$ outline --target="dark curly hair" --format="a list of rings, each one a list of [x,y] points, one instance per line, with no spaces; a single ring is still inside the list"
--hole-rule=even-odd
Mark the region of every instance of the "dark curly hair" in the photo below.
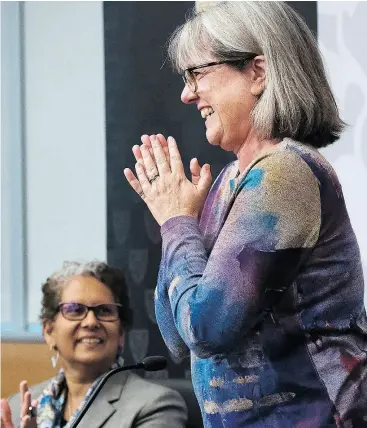
[[[74,276],[80,276],[93,277],[108,287],[111,291],[114,297],[116,303],[123,304],[119,311],[120,319],[125,328],[129,328],[132,324],[133,318],[128,291],[123,272],[120,269],[112,267],[103,262],[97,261],[84,262],[74,261],[65,261],[61,269],[53,273],[42,286],[42,296],[40,321],[52,321],[56,315],[58,310],[58,305],[60,304],[62,291],[65,284]]]

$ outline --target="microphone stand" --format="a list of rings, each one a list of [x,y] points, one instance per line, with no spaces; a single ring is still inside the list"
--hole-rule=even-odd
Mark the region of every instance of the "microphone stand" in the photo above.
[[[110,377],[117,373],[128,370],[135,369],[154,370],[152,371],[163,369],[165,366],[167,361],[162,357],[147,357],[141,362],[136,364],[124,366],[119,367],[108,372],[103,376],[95,389],[92,393],[75,420],[70,427],[71,428],[77,427],[87,411],[99,393],[102,388]],[[160,359],[157,364],[154,360],[156,358]]]

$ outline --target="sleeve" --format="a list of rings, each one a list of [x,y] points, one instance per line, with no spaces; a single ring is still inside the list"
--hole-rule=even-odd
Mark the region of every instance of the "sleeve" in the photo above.
[[[172,354],[181,359],[190,355],[190,351],[178,332],[174,321],[170,301],[168,295],[168,287],[165,281],[167,277],[166,268],[166,264],[162,261],[160,265],[158,277],[158,284],[155,291],[155,313],[157,322],[166,345]],[[162,257],[164,261],[164,256],[162,256]]]
[[[165,322],[158,321],[163,336],[168,344],[172,337],[179,335],[190,349],[201,359],[233,349],[240,338],[254,326],[278,292],[283,291],[294,279],[301,266],[318,239],[321,221],[321,209],[319,183],[308,164],[295,152],[287,151],[275,152],[261,159],[247,174],[239,184],[236,198],[209,257],[206,253],[197,220],[186,216],[172,218],[162,225],[162,264],[164,268],[157,287],[159,300],[162,294],[167,293],[176,330],[170,324],[168,315]]]
[[[143,408],[139,415],[135,420],[134,427],[139,428],[155,428],[170,427],[185,428],[187,420],[187,408],[185,402],[178,392],[167,389],[166,388],[165,391],[155,395],[153,400]]]
[[[180,358],[188,357],[190,354],[190,350],[180,335],[176,327],[168,294],[169,284],[168,280],[170,276],[168,273],[169,271],[169,267],[166,262],[165,246],[163,244],[162,253],[162,259],[159,270],[158,279],[158,284],[155,290],[155,312],[157,322],[166,345],[172,354]],[[213,185],[214,188],[216,183],[217,182],[221,181],[225,175],[231,172],[231,168],[235,167],[235,162],[233,162],[224,167]],[[206,264],[206,258],[204,258],[205,262]],[[164,228],[160,230],[164,231]]]

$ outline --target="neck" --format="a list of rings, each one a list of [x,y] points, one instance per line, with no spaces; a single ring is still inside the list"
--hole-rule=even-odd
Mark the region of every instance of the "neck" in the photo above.
[[[245,142],[240,146],[239,150],[235,153],[239,161],[239,172],[242,173],[248,166],[251,162],[262,154],[268,151],[273,150],[280,141],[275,139],[261,139],[254,133],[250,133]]]
[[[88,390],[93,382],[97,377],[96,375],[93,379],[86,376],[80,376],[80,373],[72,373],[65,371],[65,375],[67,386],[67,390],[66,405],[64,409],[64,416],[66,420],[69,420],[75,411],[80,405],[86,395]]]
[[[83,399],[93,382],[102,374],[109,370],[101,364],[96,367],[92,366],[88,364],[82,364],[78,367],[70,366],[64,366],[64,371],[69,394],[73,399]]]

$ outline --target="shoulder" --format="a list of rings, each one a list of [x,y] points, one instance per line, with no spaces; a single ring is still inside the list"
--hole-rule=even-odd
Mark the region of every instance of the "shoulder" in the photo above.
[[[150,381],[142,378],[134,373],[131,373],[128,378],[126,382],[125,388],[134,390],[139,396],[140,400],[143,400],[147,403],[153,400],[160,399],[164,397],[169,400],[170,398],[174,401],[183,402],[181,395],[176,391],[168,387],[161,385],[154,381]]]
[[[130,373],[127,378],[120,398],[118,407],[120,408],[126,418],[130,416],[135,418],[135,421],[139,421],[139,426],[153,428],[167,426],[184,427],[187,420],[187,407],[185,402],[181,395],[176,391],[172,389],[154,382],[144,379],[134,373]]]
[[[277,190],[282,189],[292,191],[297,187],[301,192],[311,188],[318,191],[319,183],[318,177],[315,173],[319,165],[318,154],[310,152],[302,152],[297,145],[286,145],[281,143],[279,147],[263,154],[254,160],[242,174],[240,178],[240,189],[251,190],[261,187],[265,190],[269,190],[273,188]]]

